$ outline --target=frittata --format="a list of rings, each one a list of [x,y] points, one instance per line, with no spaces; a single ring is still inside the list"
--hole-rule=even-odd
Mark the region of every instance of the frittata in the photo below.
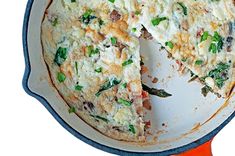
[[[199,0],[195,1],[177,0],[96,0],[92,1],[80,0],[53,0],[46,11],[42,26],[42,41],[44,58],[48,67],[53,84],[69,106],[69,113],[75,113],[90,125],[102,133],[114,139],[127,141],[142,142],[146,141],[145,127],[145,123],[143,119],[143,91],[140,72],[141,68],[140,48],[139,37],[143,37],[148,39],[155,38],[174,58],[188,69],[195,75],[205,84],[205,89],[219,94],[224,97],[228,97],[234,87],[235,81],[235,0]]]

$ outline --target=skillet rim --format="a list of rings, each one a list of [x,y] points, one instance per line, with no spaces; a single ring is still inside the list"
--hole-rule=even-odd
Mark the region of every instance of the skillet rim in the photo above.
[[[27,41],[28,37],[28,31],[30,16],[31,13],[34,0],[28,0],[25,12],[23,23],[22,40],[23,46],[23,50],[25,61],[25,70],[22,82],[23,87],[26,93],[31,96],[37,99],[51,114],[61,125],[63,127],[69,132],[76,137],[86,143],[98,149],[114,154],[129,156],[166,156],[174,154],[178,154],[189,150],[197,147],[207,142],[213,138],[217,134],[235,117],[235,111],[220,125],[215,129],[206,135],[199,139],[186,145],[168,150],[160,152],[134,152],[122,150],[106,146],[92,140],[81,134],[73,128],[61,118],[55,110],[54,110],[46,99],[40,95],[35,93],[31,91],[28,85],[28,81],[31,71],[31,69],[29,57],[28,45]]]

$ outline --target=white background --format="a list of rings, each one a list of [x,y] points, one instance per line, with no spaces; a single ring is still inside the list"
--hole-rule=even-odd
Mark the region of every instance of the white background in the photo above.
[[[75,155],[84,156],[88,155],[103,156],[107,156],[111,155],[90,146],[79,140],[66,131],[49,113],[39,102],[25,93],[22,88],[21,83],[24,70],[24,63],[21,34],[22,34],[22,25],[24,12],[27,0],[1,0],[0,13],[0,83],[0,143],[0,156],[17,156],[21,155],[26,156],[42,156],[46,155],[57,156],[69,155],[70,156]],[[214,156],[231,156],[235,155],[234,150],[235,126],[235,118],[227,127],[223,129],[219,135],[215,139],[213,143],[213,150]]]

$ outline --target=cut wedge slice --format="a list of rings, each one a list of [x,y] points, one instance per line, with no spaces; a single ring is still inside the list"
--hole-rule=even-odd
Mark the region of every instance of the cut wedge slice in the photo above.
[[[74,2],[63,0],[65,1],[53,1],[46,13],[42,26],[42,40],[44,51],[44,57],[48,66],[53,83],[63,98],[70,105],[69,113],[76,113],[86,122],[104,134],[115,139],[121,140],[138,142],[145,141],[144,130],[144,126],[142,104],[142,90],[140,70],[140,56],[139,52],[140,46],[138,38],[132,35],[136,32],[129,23],[132,16],[127,9],[136,9],[132,0],[129,4],[133,7],[126,8],[124,3],[114,4],[109,1],[97,0],[92,2],[81,0]]]

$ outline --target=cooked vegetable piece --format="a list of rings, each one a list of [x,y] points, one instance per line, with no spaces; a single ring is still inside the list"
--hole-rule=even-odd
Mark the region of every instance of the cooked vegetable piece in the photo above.
[[[205,86],[201,89],[201,92],[205,98],[208,94],[208,93],[212,91],[212,89],[208,86],[207,85]]]
[[[120,100],[119,98],[117,102],[120,104],[127,106],[131,106],[132,104],[132,102],[130,101],[128,101],[124,99],[120,98]]]
[[[152,40],[153,38],[152,34],[148,32],[146,28],[144,26],[141,30],[141,36],[140,37],[147,40]]]
[[[156,96],[164,98],[172,96],[172,95],[168,93],[162,89],[158,90],[160,89],[151,88],[144,84],[142,84],[143,90],[147,92],[152,95],[156,95]]]
[[[121,81],[116,79],[117,78],[111,78],[111,79],[106,81],[104,85],[102,86],[101,87],[97,93],[95,94],[97,97],[101,95],[100,94],[104,91],[109,89],[119,84],[120,84]]]

